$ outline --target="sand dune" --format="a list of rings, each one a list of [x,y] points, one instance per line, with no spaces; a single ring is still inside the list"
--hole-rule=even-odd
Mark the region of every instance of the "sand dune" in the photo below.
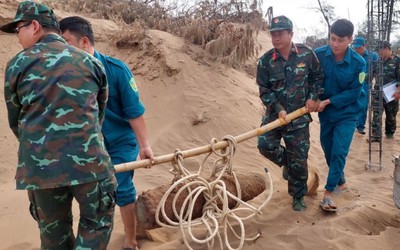
[[[146,49],[131,48],[127,49],[116,49],[112,31],[117,25],[109,21],[91,19],[95,29],[98,50],[127,62],[135,75],[143,102],[147,110],[145,116],[153,149],[156,155],[171,154],[177,148],[184,150],[209,144],[212,138],[219,140],[226,135],[238,135],[258,127],[263,109],[258,97],[258,90],[255,79],[242,71],[226,68],[201,57],[199,49],[185,43],[182,39],[160,31],[148,30]],[[314,121],[311,125],[311,147],[309,157],[309,166],[318,173],[321,182],[316,195],[306,197],[307,211],[297,213],[291,209],[291,198],[287,193],[287,184],[281,179],[281,170],[258,154],[255,138],[239,144],[234,160],[234,170],[241,172],[248,171],[263,174],[264,166],[269,169],[273,179],[274,191],[272,199],[263,210],[263,214],[245,223],[247,233],[251,236],[258,232],[262,234],[259,239],[245,244],[244,249],[400,249],[400,211],[395,207],[392,196],[394,162],[392,155],[400,155],[400,131],[396,132],[394,140],[383,140],[383,169],[366,171],[365,166],[368,161],[368,145],[365,141],[366,136],[355,134],[346,166],[346,171],[350,191],[336,196],[335,200],[340,209],[335,215],[322,212],[319,206],[327,173],[327,168],[319,141],[319,124],[317,115],[313,114]],[[39,249],[39,231],[29,212],[26,192],[15,190],[14,173],[16,165],[17,142],[8,127],[2,84],[0,90],[0,215],[0,249],[16,250],[23,249]],[[185,249],[179,230],[159,228],[149,232],[152,238],[138,241],[142,249]],[[173,176],[169,172],[171,164],[161,164],[149,170],[141,169],[136,171],[135,180],[139,193],[170,182]],[[0,33],[0,78],[3,79],[6,62],[21,49],[15,36]],[[115,225],[109,249],[120,249],[123,241],[123,227],[118,209],[115,216]],[[7,1],[0,0],[0,21],[14,17],[14,10]],[[205,155],[185,160],[186,168],[196,172]],[[259,38],[263,53],[271,46],[269,37],[261,32]],[[266,199],[265,193],[253,199],[250,203],[258,206]],[[70,14],[55,11],[62,17]],[[75,226],[79,216],[75,212]],[[232,240],[233,247],[239,241]],[[204,245],[195,249],[207,249]]]

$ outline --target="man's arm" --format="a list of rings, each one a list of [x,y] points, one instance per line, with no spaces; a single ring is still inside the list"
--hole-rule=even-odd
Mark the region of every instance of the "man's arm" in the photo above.
[[[6,70],[5,78],[4,91],[4,95],[7,109],[8,113],[8,118],[9,126],[16,137],[19,138],[18,127],[18,122],[19,118],[22,108],[22,106],[19,101],[17,94],[15,90],[15,83],[12,83],[13,79],[11,79],[11,77],[10,73]],[[7,69],[9,69],[8,65]]]
[[[396,57],[397,61],[396,59],[396,73],[397,89],[395,93],[394,92],[393,96],[395,100],[399,100],[400,98],[400,58],[398,57]]]
[[[138,143],[140,151],[139,154],[140,159],[149,159],[152,161],[154,160],[153,155],[153,153],[149,142],[147,134],[147,130],[145,122],[143,115],[133,119],[130,119],[129,122],[136,136]]]
[[[317,105],[316,101],[317,101],[319,97],[323,92],[324,91],[322,87],[324,79],[324,75],[323,70],[317,57],[313,51],[312,53],[311,62],[310,66],[309,77],[309,93],[308,93],[306,105],[308,112],[310,112],[314,111]]]
[[[261,100],[265,106],[266,107],[268,107],[272,105],[277,114],[278,113],[282,112],[280,111],[285,111],[284,106],[282,105],[278,102],[274,92],[271,89],[272,87],[269,81],[270,79],[269,71],[267,65],[265,65],[264,57],[262,57],[259,61],[257,67],[256,81],[259,87],[259,95]]]
[[[96,58],[93,62],[93,66],[95,71],[94,73],[96,76],[98,80],[99,91],[97,97],[98,106],[99,110],[99,122],[101,126],[103,122],[105,117],[105,111],[108,99],[108,91],[109,93],[108,87],[108,83],[107,78],[104,67],[103,66],[100,61],[99,62]]]

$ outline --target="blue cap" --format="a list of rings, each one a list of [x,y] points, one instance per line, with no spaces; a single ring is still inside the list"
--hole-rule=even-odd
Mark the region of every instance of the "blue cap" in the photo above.
[[[362,37],[357,37],[353,40],[352,47],[355,48],[359,48],[366,45],[366,42],[364,38]]]

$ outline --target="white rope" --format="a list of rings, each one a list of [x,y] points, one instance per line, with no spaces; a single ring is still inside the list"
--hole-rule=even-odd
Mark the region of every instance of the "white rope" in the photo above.
[[[232,160],[236,150],[237,142],[233,136],[227,136],[222,139],[228,141],[228,146],[219,152],[215,150],[214,146],[217,142],[215,138],[211,142],[212,152],[207,155],[203,161],[197,173],[191,174],[183,165],[183,156],[181,151],[177,150],[175,153],[175,158],[172,164],[174,168],[170,171],[175,175],[173,183],[161,199],[157,207],[155,216],[157,223],[161,226],[169,228],[179,228],[182,234],[184,243],[188,249],[193,249],[190,245],[189,241],[207,245],[209,249],[213,248],[216,237],[220,244],[220,248],[224,249],[223,242],[229,250],[242,249],[245,241],[252,241],[258,238],[262,234],[258,233],[252,237],[246,237],[245,230],[244,221],[251,219],[257,214],[262,214],[261,209],[272,199],[273,187],[272,179],[267,169],[266,170],[270,189],[268,195],[262,204],[257,208],[241,200],[241,192],[240,185],[232,168]],[[205,164],[207,160],[212,154],[216,155],[220,158],[214,161],[211,177],[216,178],[210,182],[201,176]],[[200,218],[192,219],[193,212],[195,204],[199,197],[204,197],[206,201],[202,210],[203,212]],[[229,192],[226,188],[225,182],[221,178],[225,175],[230,175],[234,177],[237,196]],[[177,222],[170,219],[165,212],[165,204],[168,197],[176,192],[172,202],[172,208],[174,216],[178,220]],[[192,227],[204,225],[207,233],[205,237],[201,238],[197,238],[192,231]],[[230,245],[228,236],[230,232],[240,241],[236,249]],[[177,211],[177,200],[182,195],[186,195],[180,211]],[[228,208],[228,199],[233,199],[237,204],[232,208]],[[160,221],[160,213],[165,222]],[[235,230],[234,225],[238,224],[239,228]],[[239,212],[247,215],[243,216],[238,215]]]

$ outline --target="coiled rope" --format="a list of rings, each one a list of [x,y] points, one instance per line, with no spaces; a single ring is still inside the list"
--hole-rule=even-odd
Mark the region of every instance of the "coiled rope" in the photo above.
[[[237,144],[236,139],[232,136],[227,136],[222,139],[228,142],[228,146],[221,149],[219,153],[214,147],[217,142],[215,138],[211,140],[211,151],[204,159],[197,173],[192,174],[184,167],[182,151],[178,150],[174,153],[173,168],[170,172],[174,175],[173,183],[161,199],[156,210],[156,221],[160,226],[168,228],[179,228],[182,234],[184,243],[188,249],[193,249],[190,244],[190,241],[201,244],[207,244],[209,249],[213,248],[216,239],[218,239],[221,249],[223,249],[223,242],[228,249],[232,250],[241,249],[246,241],[252,241],[260,237],[261,233],[257,233],[254,237],[246,237],[244,222],[252,218],[258,214],[262,214],[261,209],[272,199],[273,188],[272,179],[267,169],[265,169],[267,173],[270,189],[267,197],[264,201],[258,208],[245,202],[241,198],[241,191],[239,183],[233,170],[233,157],[235,153]],[[213,154],[220,157],[214,161],[211,175],[212,181],[205,179],[201,175],[204,170],[205,164],[209,158]],[[196,200],[201,196],[205,197],[206,202],[203,208],[203,214],[201,218],[192,219],[193,211]],[[173,221],[166,215],[165,204],[168,197],[175,192],[176,192],[172,202],[173,215],[179,220],[177,222]],[[225,175],[230,175],[234,177],[237,196],[227,190],[225,182],[221,178]],[[193,233],[193,227],[204,225],[207,232],[205,238],[198,238]],[[237,248],[232,247],[228,239],[230,231],[240,241]],[[177,209],[177,201],[179,196],[188,193],[179,212]],[[232,199],[237,202],[233,208],[229,208],[228,203],[228,199]],[[235,221],[239,225],[238,229],[234,228]],[[160,220],[160,213],[164,220],[166,224]]]

